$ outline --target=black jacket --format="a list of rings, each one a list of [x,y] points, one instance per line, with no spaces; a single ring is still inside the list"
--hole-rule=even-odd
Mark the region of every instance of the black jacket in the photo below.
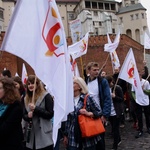
[[[122,115],[123,111],[123,106],[124,98],[122,88],[120,86],[116,85],[115,92],[115,96],[116,94],[115,98],[112,98],[113,102],[117,117],[120,117]],[[113,92],[113,87],[112,90]]]
[[[6,111],[0,119],[0,150],[22,150],[22,146],[23,136],[21,123],[23,114],[23,112],[21,104],[19,101],[15,101],[12,105],[11,103],[10,105]]]

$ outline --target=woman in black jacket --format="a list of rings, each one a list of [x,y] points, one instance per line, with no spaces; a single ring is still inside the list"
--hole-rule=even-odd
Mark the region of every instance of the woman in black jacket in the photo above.
[[[23,136],[21,124],[23,112],[22,107],[20,101],[20,96],[18,91],[12,79],[4,77],[0,78],[0,150],[22,150],[22,144]]]
[[[28,124],[27,132],[26,147],[27,150],[53,150],[52,130],[52,120],[51,120],[54,114],[53,107],[54,105],[52,96],[45,90],[43,85],[41,81],[34,75],[29,75],[26,84],[26,95],[24,101],[24,108],[23,117],[24,119]],[[34,92],[34,97],[33,95]],[[36,80],[36,84],[35,82]]]

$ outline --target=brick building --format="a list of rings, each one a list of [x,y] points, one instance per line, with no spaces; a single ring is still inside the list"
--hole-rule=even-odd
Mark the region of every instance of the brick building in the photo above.
[[[93,61],[99,62],[100,66],[102,66],[106,59],[108,55],[108,53],[106,52],[104,52],[104,44],[107,43],[107,36],[105,35],[101,35],[103,36],[91,36],[89,37],[88,50],[87,54],[82,57],[83,63],[83,64],[87,64],[88,62]],[[116,51],[118,55],[121,64],[122,64],[126,56],[126,55],[130,48],[133,48],[133,50],[138,68],[142,68],[143,66],[143,46],[126,35],[121,35],[121,37],[119,45]],[[5,68],[9,69],[12,73],[12,75],[15,75],[16,71],[21,77],[22,69],[22,63],[24,62],[26,66],[28,74],[33,74],[34,72],[30,66],[21,59],[18,57],[3,51],[0,54],[0,71],[1,71]],[[110,59],[110,56],[104,70],[109,74],[112,74],[112,67]],[[78,64],[80,72],[80,75],[82,71],[81,66],[80,59],[77,59]],[[0,46],[1,44],[4,36],[4,32],[3,31],[0,35],[1,39],[0,40]],[[72,42],[71,38],[68,38],[67,41],[68,45],[71,45],[72,43]],[[110,35],[110,37],[112,41],[115,39],[115,35]],[[150,50],[146,50],[147,55],[149,52],[150,54]]]

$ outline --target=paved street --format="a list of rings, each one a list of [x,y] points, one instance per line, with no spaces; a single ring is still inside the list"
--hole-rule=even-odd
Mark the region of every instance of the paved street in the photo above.
[[[135,135],[137,131],[131,126],[133,126],[133,122],[126,121],[125,127],[124,128],[120,128],[122,141],[118,148],[118,150],[150,150],[150,134],[147,133],[145,128],[144,126],[144,131],[143,136],[138,139],[135,139]],[[106,150],[111,150],[112,146],[112,139],[110,133],[110,126],[109,124],[106,128],[107,132],[106,130]],[[64,148],[62,144],[61,143],[61,147],[60,150],[64,150]],[[145,122],[144,123],[145,125]]]

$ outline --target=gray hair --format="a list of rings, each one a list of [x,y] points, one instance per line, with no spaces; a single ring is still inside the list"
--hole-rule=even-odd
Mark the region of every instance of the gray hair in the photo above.
[[[77,83],[80,87],[81,89],[81,93],[86,94],[88,93],[88,88],[84,80],[80,77],[75,76],[73,79],[73,82]]]

